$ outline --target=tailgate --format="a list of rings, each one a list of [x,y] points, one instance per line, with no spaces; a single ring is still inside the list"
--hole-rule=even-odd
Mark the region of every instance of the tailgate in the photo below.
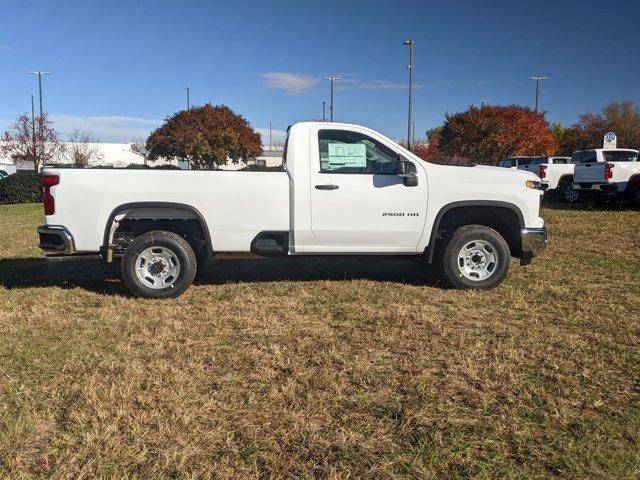
[[[579,183],[603,183],[605,180],[604,176],[605,164],[604,162],[590,162],[592,163],[576,164],[574,171],[574,182]]]

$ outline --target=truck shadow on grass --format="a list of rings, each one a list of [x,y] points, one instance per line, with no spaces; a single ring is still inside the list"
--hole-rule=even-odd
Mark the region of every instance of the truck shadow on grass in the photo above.
[[[281,281],[366,280],[401,283],[415,285],[444,285],[435,267],[422,262],[407,259],[391,260],[373,259],[365,261],[338,257],[314,258],[257,259],[253,260],[216,260],[207,266],[198,276],[196,284],[252,283]]]
[[[443,282],[435,267],[411,260],[379,260],[363,261],[354,259],[326,258],[297,258],[241,260],[216,260],[207,265],[197,276],[194,285],[218,285],[238,283],[258,283],[282,281],[298,281],[302,282],[317,281],[367,280],[399,283],[420,286],[434,286],[446,288],[447,284]],[[0,286],[9,289],[56,287],[67,289],[80,288],[97,293],[104,294],[130,295],[120,277],[120,263],[107,264],[100,261],[81,261],[49,264],[43,258],[11,258],[0,260]]]
[[[592,202],[583,201],[570,204],[571,203],[559,203],[543,201],[542,206],[544,208],[553,210],[570,211],[631,211],[638,210],[638,207],[626,202],[614,202],[603,204]]]

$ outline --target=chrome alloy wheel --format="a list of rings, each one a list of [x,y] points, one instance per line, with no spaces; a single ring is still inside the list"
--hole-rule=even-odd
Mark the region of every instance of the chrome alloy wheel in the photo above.
[[[150,247],[141,252],[136,259],[135,270],[138,280],[144,285],[153,289],[161,289],[170,286],[177,280],[181,270],[179,258],[174,252],[165,247]]]
[[[496,249],[491,243],[485,240],[475,240],[466,243],[458,253],[458,265],[461,275],[470,280],[475,281],[481,281],[490,277],[495,273],[499,260]]]

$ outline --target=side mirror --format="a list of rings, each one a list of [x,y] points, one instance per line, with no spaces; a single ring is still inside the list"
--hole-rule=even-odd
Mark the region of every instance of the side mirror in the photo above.
[[[418,176],[411,170],[414,170],[412,162],[401,160],[398,163],[398,174],[403,180],[403,184],[408,187],[414,187],[418,185]]]

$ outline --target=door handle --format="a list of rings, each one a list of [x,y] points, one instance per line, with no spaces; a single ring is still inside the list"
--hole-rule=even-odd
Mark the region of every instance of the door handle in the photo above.
[[[334,190],[339,188],[339,186],[332,184],[324,184],[320,185],[315,185],[315,188],[319,190]]]

